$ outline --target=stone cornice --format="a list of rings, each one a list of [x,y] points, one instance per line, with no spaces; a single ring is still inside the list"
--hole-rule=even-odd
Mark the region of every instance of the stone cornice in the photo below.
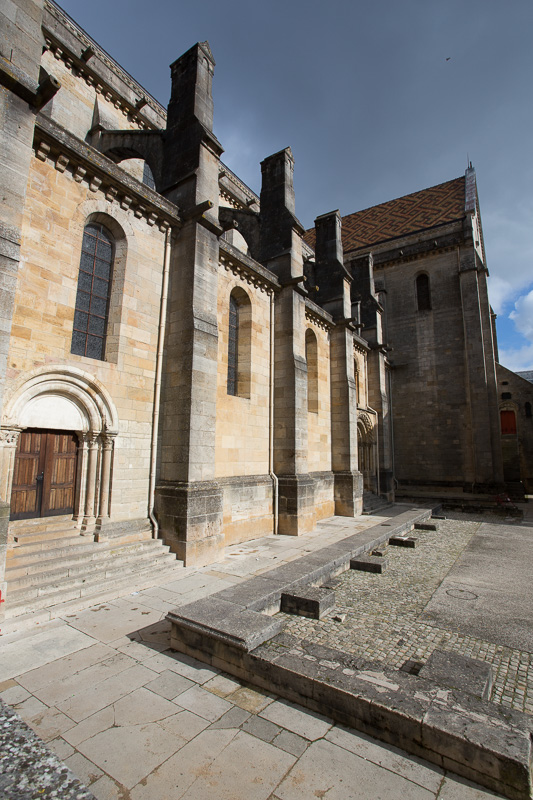
[[[253,259],[240,251],[232,245],[223,239],[220,239],[220,250],[219,259],[221,264],[225,269],[254,287],[266,292],[269,294],[279,291],[281,287],[275,275]]]
[[[305,319],[326,331],[330,331],[335,327],[335,323],[331,315],[307,297],[305,299]]]
[[[43,29],[46,45],[57,59],[61,59],[74,74],[94,86],[96,92],[102,95],[142,128],[165,128],[166,110],[136,81],[57,5],[50,0],[45,0],[43,20]],[[93,54],[85,61],[82,55],[89,47]],[[143,105],[136,105],[141,100]]]
[[[221,194],[226,195],[228,200],[234,207],[245,209],[255,205],[259,207],[259,197],[230,170],[226,165],[220,162],[219,183]]]
[[[108,201],[117,201],[122,208],[132,210],[136,217],[144,217],[149,225],[157,224],[162,229],[181,226],[181,216],[178,208],[156,192],[127,173],[108,158],[43,115],[38,115],[36,119],[34,138],[34,146],[36,157],[42,161],[51,161],[58,171],[70,174],[75,182],[86,182],[92,192],[102,191]]]
[[[365,355],[370,351],[370,347],[366,341],[356,334],[354,332],[353,337],[353,341],[354,351],[361,353]]]

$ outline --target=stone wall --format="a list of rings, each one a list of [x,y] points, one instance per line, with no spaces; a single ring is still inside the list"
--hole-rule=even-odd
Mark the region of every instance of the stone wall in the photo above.
[[[517,435],[502,435],[502,445],[504,456],[504,476],[506,480],[513,481],[521,480],[527,494],[533,494],[533,384],[499,364],[497,366],[499,410],[510,410],[515,412]]]
[[[34,158],[30,170],[21,248],[22,262],[16,291],[6,388],[8,396],[18,388],[22,379],[39,368],[69,365],[91,374],[107,389],[117,409],[119,426],[114,455],[112,515],[115,519],[146,517],[156,355],[165,236],[159,229],[105,198],[103,192],[92,192],[85,181],[76,181],[68,171],[59,172],[50,161]],[[88,221],[96,221],[107,227],[115,238],[116,247],[105,362],[70,353],[83,228]]]
[[[471,425],[464,353],[465,345],[456,251],[451,250],[404,263],[387,265],[376,271],[387,291],[387,319],[389,343],[393,349],[391,355],[392,363],[394,443],[396,479],[407,485],[427,482],[451,487],[475,480],[470,447]],[[416,277],[422,273],[429,274],[431,291],[431,310],[417,310]]]

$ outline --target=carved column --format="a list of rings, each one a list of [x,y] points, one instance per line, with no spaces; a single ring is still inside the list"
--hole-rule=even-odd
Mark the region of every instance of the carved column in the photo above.
[[[97,470],[98,464],[98,453],[99,449],[98,434],[94,433],[87,434],[88,452],[87,481],[86,485],[85,512],[81,528],[82,531],[86,531],[94,526],[96,519],[95,515]]]
[[[87,434],[78,431],[78,441],[75,494],[73,520],[81,524],[84,516],[86,489],[86,479],[87,471],[88,449]]]
[[[0,500],[10,504],[13,477],[15,457],[18,439],[20,434],[20,429],[6,428],[0,429]]]
[[[113,437],[106,434],[102,438],[101,474],[100,487],[99,513],[96,522],[96,526],[99,530],[109,519],[109,504],[110,490],[111,468],[113,449]]]

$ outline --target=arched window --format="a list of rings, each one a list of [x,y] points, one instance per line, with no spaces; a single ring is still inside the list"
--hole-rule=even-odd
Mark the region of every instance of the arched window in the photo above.
[[[418,276],[416,280],[416,291],[417,307],[418,311],[431,310],[431,301],[429,275],[423,273]]]
[[[516,420],[516,416],[514,410],[501,410],[500,414],[501,418],[501,435],[516,435],[517,431]]]
[[[530,402],[526,402],[525,405],[525,414],[526,418],[531,418],[532,416],[532,406]]]
[[[250,398],[251,382],[251,302],[245,291],[237,286],[231,293],[229,301],[228,353],[227,394]]]
[[[305,350],[307,366],[308,411],[317,413],[319,409],[318,398],[318,352],[317,339],[315,334],[311,329],[307,329],[305,336]]]
[[[148,163],[145,161],[143,165],[143,177],[142,182],[150,188],[155,190],[156,189],[154,177],[151,169]]]
[[[104,360],[113,262],[114,256],[114,238],[102,224],[90,223],[84,229],[74,318],[71,353],[95,359]]]

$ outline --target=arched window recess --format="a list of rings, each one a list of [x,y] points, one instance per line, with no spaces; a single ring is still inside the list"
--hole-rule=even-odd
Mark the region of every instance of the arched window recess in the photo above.
[[[252,320],[250,299],[243,289],[237,287],[232,290],[229,300],[228,331],[228,355],[227,394],[235,396],[249,398],[251,391],[251,332]]]
[[[431,302],[430,281],[429,276],[425,273],[421,273],[416,279],[416,293],[417,311],[424,311],[431,310],[432,307]]]
[[[305,350],[307,366],[307,382],[308,412],[318,413],[319,408],[318,395],[318,347],[316,334],[308,327],[305,336]]]
[[[96,222],[90,222],[84,229],[78,279],[71,349],[71,353],[99,360],[105,360],[106,337],[107,331],[115,245],[114,237],[106,227]]]

